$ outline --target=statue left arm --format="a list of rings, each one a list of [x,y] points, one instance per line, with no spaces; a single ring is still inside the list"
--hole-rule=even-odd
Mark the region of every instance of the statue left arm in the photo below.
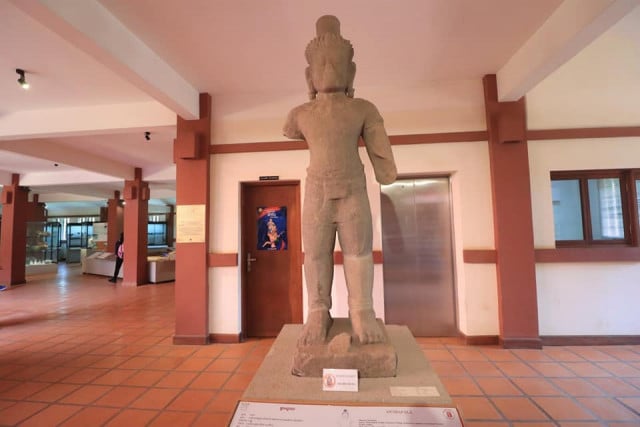
[[[376,107],[367,101],[367,110],[362,135],[369,158],[372,163],[377,181],[381,184],[389,184],[395,181],[397,175],[397,171],[390,142],[385,130],[383,120]]]
[[[290,111],[287,117],[285,124],[283,128],[283,133],[287,138],[294,139],[305,139],[298,125],[298,117],[301,107],[297,107]]]

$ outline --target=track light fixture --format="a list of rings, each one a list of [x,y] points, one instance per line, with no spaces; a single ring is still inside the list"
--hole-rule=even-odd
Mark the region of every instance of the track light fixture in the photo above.
[[[151,139],[150,136],[151,133],[149,131],[145,131],[147,132],[144,132],[145,140],[149,141]]]
[[[22,69],[16,69],[16,73],[20,76],[19,77],[17,81],[22,88],[26,90],[29,89],[30,86],[25,77],[25,71]]]

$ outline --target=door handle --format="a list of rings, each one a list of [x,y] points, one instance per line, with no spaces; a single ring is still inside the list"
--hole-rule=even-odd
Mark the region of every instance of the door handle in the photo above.
[[[251,253],[249,252],[247,252],[247,261],[246,259],[247,265],[247,272],[251,272],[251,268],[252,262],[258,261],[257,260],[257,259],[251,257]]]

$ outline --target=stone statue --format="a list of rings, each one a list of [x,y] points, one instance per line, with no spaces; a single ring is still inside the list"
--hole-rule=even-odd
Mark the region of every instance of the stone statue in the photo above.
[[[311,345],[324,343],[333,320],[330,315],[333,272],[333,253],[337,234],[344,256],[344,270],[348,293],[348,308],[354,337],[361,344],[379,343],[386,338],[376,319],[372,298],[373,275],[372,238],[372,221],[363,166],[358,151],[358,139],[362,137],[378,183],[389,184],[396,180],[397,172],[389,140],[384,127],[382,118],[374,105],[363,99],[354,98],[353,85],[356,67],[352,60],[354,53],[351,43],[340,35],[340,21],[335,16],[322,16],[316,23],[317,36],[307,45],[305,55],[309,65],[306,70],[310,101],[293,109],[288,115],[283,134],[291,139],[304,139],[308,144],[310,152],[310,163],[308,167],[302,219],[305,254],[304,269],[308,292],[308,317],[299,340],[299,345]]]

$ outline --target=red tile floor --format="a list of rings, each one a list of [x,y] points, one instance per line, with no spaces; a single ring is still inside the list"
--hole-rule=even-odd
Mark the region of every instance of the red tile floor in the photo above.
[[[252,340],[239,344],[216,344],[205,346],[172,346],[174,316],[173,283],[128,288],[111,284],[103,277],[80,274],[79,267],[60,265],[59,276],[31,276],[26,284],[0,293],[0,426],[225,426],[232,410],[270,347],[272,340]],[[640,346],[564,347],[547,347],[542,350],[507,350],[494,347],[471,347],[462,345],[454,339],[417,339],[462,413],[467,426],[537,426],[587,427],[604,426],[640,426]]]

